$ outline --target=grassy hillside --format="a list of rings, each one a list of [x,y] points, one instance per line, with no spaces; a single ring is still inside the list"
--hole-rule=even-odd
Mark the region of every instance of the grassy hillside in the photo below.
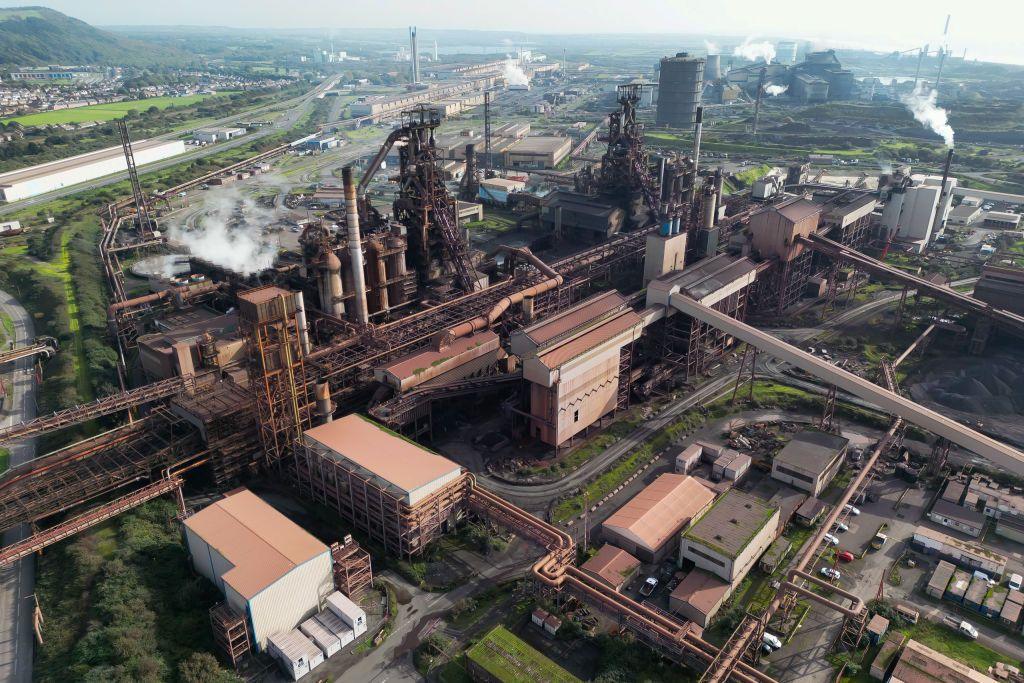
[[[183,59],[184,55],[170,48],[154,46],[131,40],[100,30],[86,23],[45,7],[0,8],[0,64],[27,66],[53,64],[99,64],[144,65],[174,62]]]

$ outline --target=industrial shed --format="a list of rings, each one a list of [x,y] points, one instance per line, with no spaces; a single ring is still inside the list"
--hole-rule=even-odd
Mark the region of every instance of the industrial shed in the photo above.
[[[925,591],[928,595],[937,599],[943,599],[944,596],[956,569],[954,565],[945,561],[940,561],[933,572]]]
[[[698,624],[706,629],[710,622],[732,591],[731,584],[709,573],[699,570],[694,570],[685,577],[670,594],[669,603],[670,610]]]
[[[397,556],[408,557],[421,553],[428,543],[443,532],[453,518],[460,514],[464,503],[466,479],[460,466],[454,462],[396,434],[367,418],[353,414],[304,431],[300,441],[295,463],[299,484],[316,501],[326,505]]]
[[[814,430],[806,430],[796,434],[772,460],[772,478],[809,493],[813,496],[818,496],[828,485],[840,469],[850,441],[840,436]]]
[[[641,564],[639,560],[624,550],[605,543],[596,554],[581,565],[580,570],[614,590],[619,591],[636,573]]]
[[[692,521],[703,513],[714,501],[715,494],[696,479],[687,475],[664,473],[637,494],[605,521],[602,527],[602,535],[607,542],[624,550],[645,562],[659,562],[676,547],[678,536]]]
[[[332,561],[329,548],[299,527],[247,489],[238,489],[183,521],[186,541],[196,571],[213,582],[222,592],[231,608],[246,618],[252,639],[258,649],[263,650],[270,635],[292,629],[318,611],[320,601],[334,590]]]
[[[778,531],[780,514],[779,509],[769,506],[762,500],[733,488],[719,498],[683,535],[679,563],[689,562],[734,584],[743,579],[757,560],[774,540]]]

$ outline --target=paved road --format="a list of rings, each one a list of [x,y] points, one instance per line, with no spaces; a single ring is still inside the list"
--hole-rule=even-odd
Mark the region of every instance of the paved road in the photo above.
[[[34,557],[30,557],[6,569],[0,570],[0,683],[29,683],[32,679],[32,666],[33,650],[31,616],[33,604],[30,599],[34,590]],[[0,426],[6,426],[34,418],[36,414],[34,377],[30,373],[33,359],[22,359],[15,364],[16,369],[13,380],[8,388],[8,400],[12,410],[6,417],[0,418]],[[16,344],[22,344],[35,337],[33,321],[17,301],[5,292],[0,292],[0,310],[11,317],[15,325]],[[35,444],[32,440],[11,445],[11,465],[15,466],[35,458]],[[19,540],[26,534],[24,527],[4,533],[3,546]]]
[[[161,170],[181,163],[195,160],[237,147],[292,127],[316,100],[316,95],[332,86],[338,78],[332,78],[321,83],[307,94],[282,104],[295,103],[271,125],[246,135],[213,145],[197,148],[180,155],[145,165],[140,170],[144,173]],[[127,179],[127,172],[121,172],[92,181],[71,186],[0,206],[0,216],[81,192],[102,187]],[[226,122],[249,117],[261,110],[255,110],[225,118],[221,121]],[[176,133],[157,137],[175,137]],[[274,107],[281,106],[278,102]]]

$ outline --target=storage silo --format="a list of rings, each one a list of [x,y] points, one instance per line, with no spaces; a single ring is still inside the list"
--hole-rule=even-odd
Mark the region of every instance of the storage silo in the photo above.
[[[715,81],[721,77],[721,55],[717,54],[709,54],[706,58],[706,64],[704,74],[704,81]]]
[[[695,124],[697,107],[700,103],[704,79],[704,69],[706,60],[702,57],[692,57],[682,51],[674,57],[664,57],[660,63],[659,89],[656,116],[656,124],[674,127],[690,128]]]

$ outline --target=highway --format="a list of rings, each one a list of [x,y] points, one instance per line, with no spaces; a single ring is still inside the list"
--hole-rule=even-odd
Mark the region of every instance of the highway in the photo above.
[[[230,123],[241,118],[248,118],[262,111],[273,108],[284,107],[286,111],[273,124],[242,136],[224,142],[197,148],[179,155],[140,167],[141,175],[157,171],[182,163],[192,161],[238,147],[290,128],[304,115],[319,93],[331,88],[338,78],[332,77],[322,82],[306,94],[294,99],[238,114],[213,122],[210,126]],[[24,209],[85,191],[103,187],[128,179],[126,171],[76,185],[69,186],[64,188],[0,206],[0,216],[11,214]],[[155,137],[156,140],[177,137],[179,131]]]
[[[33,643],[32,638],[32,617],[34,582],[34,558],[28,558],[0,571],[0,683],[29,683],[32,679]],[[25,358],[16,362],[13,380],[8,388],[8,400],[12,410],[0,420],[0,428],[32,419],[36,414],[34,377],[31,371],[33,359]],[[5,292],[0,292],[0,310],[10,316],[14,323],[16,344],[23,344],[36,337],[32,319],[16,300]],[[11,455],[11,466],[19,465],[35,457],[35,440],[29,440],[8,445]],[[7,532],[2,540],[4,546],[25,537],[25,528],[19,528]]]

